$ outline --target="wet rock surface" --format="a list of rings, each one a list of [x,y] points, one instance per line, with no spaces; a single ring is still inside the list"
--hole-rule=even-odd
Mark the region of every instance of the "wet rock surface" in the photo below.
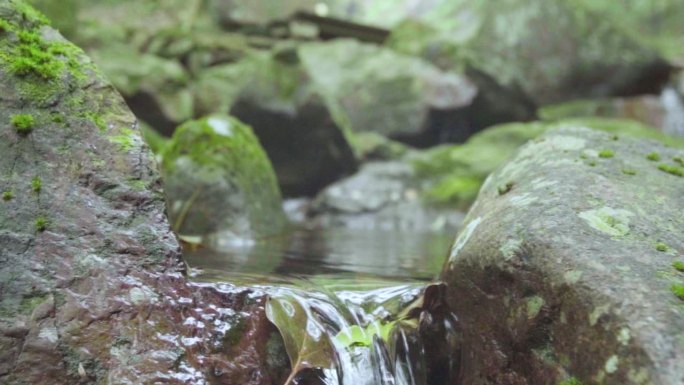
[[[160,181],[151,156],[124,101],[83,53],[46,25],[47,21],[23,2],[2,0],[0,4],[0,149],[0,187],[3,199],[0,203],[0,383],[11,385],[28,384],[116,384],[189,383],[258,384],[279,382],[282,374],[267,357],[266,346],[274,331],[263,315],[263,303],[258,293],[227,286],[198,285],[187,283],[178,245],[166,219]]]
[[[681,265],[684,246],[680,230],[684,224],[681,198],[684,187],[682,160],[684,152],[649,141],[641,141],[594,131],[575,125],[565,125],[547,133],[523,147],[512,160],[496,171],[487,179],[454,244],[442,277],[450,287],[449,299],[464,328],[463,382],[471,384],[530,384],[553,383],[677,384],[684,381],[684,333],[683,273],[675,267]]]

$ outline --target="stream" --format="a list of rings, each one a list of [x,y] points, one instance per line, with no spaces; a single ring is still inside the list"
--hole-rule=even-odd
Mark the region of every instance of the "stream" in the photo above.
[[[215,249],[203,248],[185,251],[185,257],[195,281],[226,282],[237,285],[254,287],[270,296],[266,306],[267,316],[280,332],[291,363],[292,371],[285,384],[370,385],[437,385],[457,383],[460,337],[457,318],[442,305],[443,284],[431,282],[438,274],[452,241],[452,234],[370,230],[354,230],[339,228],[316,230],[295,227],[286,234],[255,243]]]

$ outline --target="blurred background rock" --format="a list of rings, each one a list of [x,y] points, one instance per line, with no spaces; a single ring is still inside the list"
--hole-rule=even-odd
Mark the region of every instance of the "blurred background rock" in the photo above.
[[[568,0],[466,0],[326,0],[269,0],[63,1],[33,0],[34,5],[47,14],[68,38],[85,49],[121,92],[143,126],[150,147],[160,153],[178,125],[214,113],[230,114],[251,126],[271,161],[284,197],[319,197],[294,206],[291,216],[313,217],[316,224],[370,227],[387,225],[388,218],[394,218],[397,228],[431,219],[434,228],[454,222],[452,214],[468,208],[485,177],[527,140],[541,133],[546,124],[565,119],[577,119],[591,127],[650,135],[684,135],[683,79],[680,72],[684,57],[684,3],[677,0]],[[418,215],[407,220],[403,207],[426,206]],[[504,123],[536,122],[529,124],[487,128]],[[361,225],[349,213],[369,220]]]

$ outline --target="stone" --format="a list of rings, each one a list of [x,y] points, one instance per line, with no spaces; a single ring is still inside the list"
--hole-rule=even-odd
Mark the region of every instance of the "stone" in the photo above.
[[[256,60],[260,65],[253,71],[248,84],[243,88],[230,109],[230,113],[252,127],[274,165],[279,184],[285,196],[292,197],[313,195],[340,177],[354,172],[357,167],[357,161],[345,133],[345,129],[334,119],[334,112],[326,103],[320,92],[313,88],[306,74],[299,65],[296,53],[290,48],[286,47],[272,54],[264,55]]]
[[[234,118],[222,115],[211,115],[202,119],[187,122],[176,130],[173,136],[162,152],[162,171],[169,217],[176,232],[185,236],[256,239],[277,234],[285,226],[285,217],[282,210],[280,193],[272,166],[251,128]]]
[[[309,223],[319,227],[344,227],[352,229],[367,230],[402,231],[415,233],[428,232],[456,232],[463,218],[463,212],[457,209],[447,209],[426,204],[421,195],[421,187],[410,161],[409,160],[374,161],[364,164],[357,173],[332,184],[318,194],[309,211],[311,218]]]
[[[396,26],[387,44],[401,52],[421,56],[443,68],[468,65],[493,77],[501,86],[521,88],[538,106],[581,98],[634,95],[644,93],[656,93],[668,80],[673,68],[665,59],[681,56],[682,36],[679,28],[661,21],[678,19],[675,15],[684,15],[684,6],[676,0],[660,2],[658,6],[649,7],[634,3],[621,7],[610,1],[574,2],[535,0],[508,0],[500,2],[476,1],[437,1],[424,7],[416,7],[416,14]]]
[[[161,181],[151,153],[141,138],[136,121],[119,94],[81,50],[62,38],[42,15],[22,1],[0,0],[0,190],[3,198],[0,202],[0,383],[9,385],[105,383],[128,384],[170,383],[270,384],[283,381],[288,369],[268,364],[266,349],[268,340],[280,337],[263,315],[264,296],[251,290],[225,285],[188,283],[179,247],[165,215]],[[25,130],[17,130],[15,116],[30,116]]]
[[[594,131],[579,124],[558,124],[553,129],[522,147],[513,158],[487,178],[451,250],[442,278],[448,285],[450,305],[459,318],[464,332],[462,381],[474,384],[552,384],[563,383],[676,384],[684,382],[684,303],[677,289],[684,283],[684,275],[672,266],[684,253],[684,241],[679,230],[684,226],[682,193],[684,186],[682,167],[683,150],[666,146],[659,142]],[[650,161],[652,152],[659,155],[660,161]]]
[[[302,44],[297,51],[303,67],[312,80],[313,85],[326,99],[338,122],[354,132],[372,132],[392,138],[398,138],[407,141],[420,141],[419,137],[427,135],[437,136],[439,133],[430,133],[433,114],[442,111],[452,111],[470,105],[477,93],[477,88],[464,75],[440,70],[422,59],[396,53],[389,49],[348,39],[338,39],[328,42]]]

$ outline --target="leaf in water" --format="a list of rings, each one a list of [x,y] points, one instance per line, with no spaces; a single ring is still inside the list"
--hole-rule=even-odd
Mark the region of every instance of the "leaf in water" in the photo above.
[[[266,316],[278,329],[283,339],[286,350],[290,360],[292,371],[285,384],[289,384],[297,375],[301,371],[307,369],[319,369],[332,367],[334,353],[329,339],[323,327],[316,319],[309,309],[301,304],[296,297],[284,297],[282,298],[269,298],[266,304]]]
[[[374,336],[378,336],[382,341],[388,341],[391,332],[397,321],[388,322],[384,323],[379,321],[374,321],[364,328],[358,325],[353,325],[350,327],[342,330],[334,337],[334,341],[345,347],[356,346],[362,346],[369,347],[372,345]]]

